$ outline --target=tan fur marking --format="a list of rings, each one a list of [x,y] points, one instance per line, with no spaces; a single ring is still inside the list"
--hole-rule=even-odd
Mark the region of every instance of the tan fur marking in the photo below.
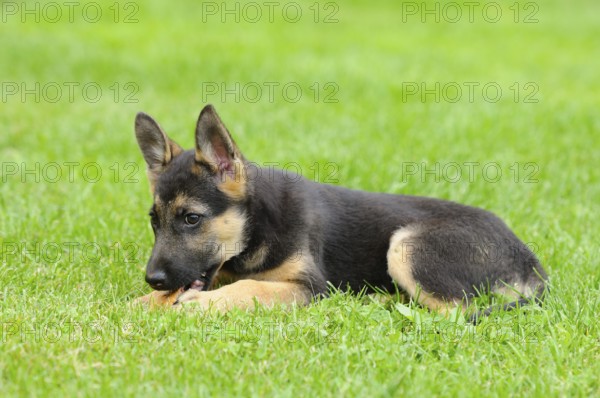
[[[387,254],[388,266],[388,272],[395,282],[399,285],[413,298],[417,290],[417,286],[412,273],[412,269],[411,258],[414,246],[410,243],[410,239],[414,236],[413,230],[406,228],[402,228],[394,233],[391,238],[389,249]]]
[[[171,210],[176,210],[174,209],[180,208],[187,207],[190,199],[187,196],[183,194],[179,193],[175,198],[170,204]]]
[[[195,212],[201,214],[207,214],[209,211],[209,207],[205,204],[195,199],[190,198],[183,194],[178,194],[170,205],[171,211],[175,213],[178,209],[182,208],[186,209],[191,212]]]
[[[157,177],[155,173],[152,170],[148,169],[146,171],[146,177],[148,177],[148,183],[150,186],[150,194],[154,195],[154,188],[156,187],[156,183]]]
[[[287,282],[280,282],[260,281],[248,279],[244,279],[212,291],[200,292],[196,290],[188,290],[179,297],[178,301],[182,304],[193,303],[199,306],[203,309],[213,308],[219,311],[225,312],[233,308],[246,309],[253,309],[257,304],[269,307],[279,304],[291,305],[294,304],[304,305],[310,303],[310,295],[299,285]]]
[[[268,248],[265,244],[261,244],[252,255],[245,259],[244,264],[245,269],[249,271],[253,271],[262,265],[266,260],[267,256],[269,252]]]
[[[244,166],[241,161],[234,161],[234,175],[224,175],[220,178],[224,179],[218,184],[218,188],[229,197],[234,200],[242,200],[246,198],[246,181],[245,177]]]
[[[168,140],[171,152],[172,158],[174,158],[183,153],[183,149],[176,143],[173,141],[169,139]]]
[[[196,162],[195,161],[192,165],[191,170],[192,174],[199,176],[202,176],[204,172],[201,166]]]
[[[151,194],[154,196],[156,183],[158,179],[159,173],[158,173],[154,170],[148,168],[146,172],[149,183],[150,189]]]
[[[414,239],[418,233],[412,227],[406,227],[398,230],[391,236],[389,249],[387,254],[388,266],[388,273],[399,286],[407,292],[410,296],[421,304],[439,312],[446,313],[453,308],[460,304],[454,300],[450,302],[438,299],[432,294],[423,290],[414,279],[412,266],[412,258],[416,242]]]
[[[311,264],[307,264],[306,259],[297,258],[293,258],[285,261],[277,267],[263,272],[255,273],[251,274],[248,278],[251,279],[265,281],[293,281],[299,278],[302,271],[311,266]]]
[[[460,308],[462,312],[465,312],[465,307],[461,306],[461,302],[453,299],[451,301],[441,300],[436,298],[432,295],[426,292],[421,289],[418,293],[418,301],[420,304],[445,315],[451,313],[449,312],[458,307]]]
[[[232,254],[226,259],[228,259],[240,253],[243,248],[243,234],[246,223],[245,217],[236,209],[227,209],[223,214],[216,217],[210,222],[209,229],[209,234],[215,236],[220,244],[224,245],[223,250],[228,254]]]

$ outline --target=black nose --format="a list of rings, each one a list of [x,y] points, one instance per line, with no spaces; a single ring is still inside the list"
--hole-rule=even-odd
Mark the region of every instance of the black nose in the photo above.
[[[150,274],[146,274],[145,280],[153,289],[158,290],[159,290],[165,287],[167,277],[165,273],[162,271],[156,271]]]

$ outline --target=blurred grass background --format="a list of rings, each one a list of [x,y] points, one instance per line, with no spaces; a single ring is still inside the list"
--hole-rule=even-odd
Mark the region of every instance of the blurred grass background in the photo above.
[[[319,395],[478,394],[474,382],[490,395],[518,394],[587,395],[597,391],[598,357],[598,232],[600,92],[597,17],[600,6],[594,1],[496,2],[502,14],[497,20],[484,1],[475,6],[471,23],[468,7],[458,2],[463,17],[453,24],[454,12],[441,2],[349,1],[339,2],[276,2],[272,19],[264,3],[232,2],[225,7],[240,12],[224,13],[222,2],[77,2],[70,17],[68,5],[58,2],[2,2],[0,37],[1,58],[0,151],[1,336],[0,391],[6,396],[121,394],[130,396],[174,392],[207,395],[295,395],[302,392]],[[140,109],[154,116],[173,139],[191,148],[195,120],[205,102],[214,103],[247,158],[259,162],[297,163],[305,176],[360,189],[441,197],[489,209],[504,218],[523,240],[531,244],[552,277],[553,291],[544,310],[505,315],[502,322],[534,321],[535,339],[441,341],[415,338],[416,323],[391,307],[344,295],[289,313],[279,310],[211,317],[135,311],[125,307],[128,300],[147,291],[142,274],[153,240],[146,213],[151,202],[141,157],[133,135],[133,118]],[[279,335],[257,341],[219,336],[206,342],[204,325],[278,322],[279,327],[297,322],[325,324],[335,340],[291,341]],[[66,338],[65,322],[87,325],[99,321],[102,339]],[[114,338],[113,332],[130,323],[135,326],[131,344]],[[498,102],[487,100],[481,89],[486,83],[502,89]],[[64,334],[56,342],[42,334],[48,324],[59,325]],[[282,90],[286,83],[301,90],[301,99],[292,102]],[[442,172],[449,164],[460,164],[461,178]],[[491,164],[503,175],[487,179],[482,167]],[[436,90],[436,84],[464,89],[457,102],[453,91]],[[59,164],[62,176],[53,181],[48,164]],[[467,84],[475,85],[473,101],[468,98]],[[256,3],[263,15],[252,23]],[[72,182],[65,162],[74,162]],[[466,164],[476,163],[472,179]],[[417,166],[417,174],[407,174],[407,167]],[[256,86],[263,90],[254,102]],[[434,92],[422,95],[422,86]]]

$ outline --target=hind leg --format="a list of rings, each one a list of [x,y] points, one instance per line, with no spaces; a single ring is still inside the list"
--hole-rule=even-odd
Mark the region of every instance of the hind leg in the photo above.
[[[395,282],[413,298],[423,305],[435,310],[446,312],[451,308],[468,304],[468,299],[483,293],[494,292],[520,299],[539,295],[544,286],[545,274],[534,254],[501,224],[492,231],[477,224],[466,227],[451,221],[446,223],[438,221],[434,223],[424,223],[401,228],[392,235],[387,255],[388,265],[388,272]]]
[[[425,243],[420,238],[416,228],[406,227],[395,232],[390,239],[390,245],[387,253],[388,269],[389,274],[399,287],[405,291],[411,298],[430,309],[446,314],[451,310],[460,305],[462,301],[460,297],[444,296],[438,292],[428,291],[422,286],[416,278],[415,267],[420,265],[416,262],[424,260],[415,254],[420,251]],[[443,283],[443,275],[439,274],[440,279],[439,283]]]

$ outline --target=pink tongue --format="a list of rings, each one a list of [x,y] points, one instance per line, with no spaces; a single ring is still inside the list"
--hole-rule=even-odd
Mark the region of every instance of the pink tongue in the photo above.
[[[190,289],[193,289],[201,291],[203,289],[204,285],[204,283],[203,282],[199,280],[196,280],[191,284]]]

